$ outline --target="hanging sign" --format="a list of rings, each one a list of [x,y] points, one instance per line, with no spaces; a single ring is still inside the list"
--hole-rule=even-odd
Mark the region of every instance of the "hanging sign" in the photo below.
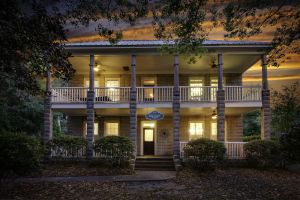
[[[151,120],[162,120],[164,117],[165,116],[161,113],[156,111],[152,111],[152,112],[147,113],[145,116],[146,119]]]

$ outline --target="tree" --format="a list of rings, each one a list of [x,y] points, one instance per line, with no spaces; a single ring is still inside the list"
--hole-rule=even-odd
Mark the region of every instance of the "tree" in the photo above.
[[[261,114],[259,110],[255,110],[257,111],[250,112],[243,115],[243,135],[245,136],[256,135],[260,135],[260,127],[261,129],[260,120],[260,116]]]
[[[299,86],[299,82],[297,82],[289,86],[283,86],[281,91],[273,91],[272,94],[272,111],[271,113],[272,119],[271,121],[272,131],[277,134],[287,133],[291,132],[294,127],[300,127],[300,106],[299,102],[300,102]]]

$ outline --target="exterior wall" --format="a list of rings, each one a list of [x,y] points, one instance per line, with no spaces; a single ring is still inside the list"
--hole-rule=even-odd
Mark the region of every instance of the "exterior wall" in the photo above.
[[[155,155],[172,155],[173,149],[172,145],[173,143],[173,123],[172,116],[166,116],[163,120],[155,121],[156,125],[155,134]],[[181,116],[180,127],[180,141],[189,141],[189,122],[200,121],[204,121],[204,138],[211,138],[211,123],[217,120],[212,120],[210,116],[200,116]],[[225,134],[226,140],[224,141],[242,141],[243,131],[243,119],[242,115],[238,116],[226,116],[226,124],[225,128],[226,132]],[[110,117],[106,117],[96,118],[94,122],[98,122],[98,136],[95,136],[95,139],[99,138],[104,136],[104,125],[105,121],[114,121],[119,122],[119,127],[120,135],[129,137],[130,128],[129,123],[129,116],[114,116]],[[68,134],[78,136],[84,136],[84,132],[86,117],[82,116],[68,116]],[[142,122],[147,121],[144,117],[138,116],[137,121],[137,154],[142,156],[143,148],[143,141]]]
[[[225,141],[233,141],[235,142],[242,141],[243,135],[243,116],[241,115],[237,116],[226,116],[225,121],[226,119],[225,134]]]
[[[138,74],[136,78],[137,84],[137,86],[142,86],[142,79],[145,77],[154,77],[156,80],[156,85],[159,86],[173,86],[173,74]],[[117,75],[111,74],[112,75],[106,74],[108,75],[95,75],[95,81],[98,81],[100,87],[105,87],[105,79],[110,78],[119,78],[120,80],[120,87],[129,87],[130,85],[131,76],[128,74],[121,74]],[[189,78],[192,77],[203,77],[205,87],[210,85],[210,79],[213,78],[217,78],[217,74],[181,74],[180,77],[180,86],[188,86],[189,84]],[[226,74],[227,73],[224,74],[225,78],[225,85],[242,85],[242,74],[238,74],[234,73]],[[75,75],[72,80],[69,81],[69,87],[85,87],[84,82],[88,80],[88,76],[86,76],[79,74]]]

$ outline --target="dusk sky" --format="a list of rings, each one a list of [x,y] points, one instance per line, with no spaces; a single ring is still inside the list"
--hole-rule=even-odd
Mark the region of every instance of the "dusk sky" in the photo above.
[[[281,63],[280,68],[272,67],[268,67],[268,72],[270,88],[280,89],[282,85],[289,85],[295,82],[300,80],[300,55],[288,55],[284,63]],[[118,29],[122,29],[123,33],[124,39],[131,40],[150,40],[155,39],[153,34],[153,30],[150,19],[145,19],[138,21],[134,27],[132,27],[122,24],[117,27]],[[100,38],[95,30],[97,26],[97,23],[92,23],[87,27],[81,27],[74,29],[70,27],[68,35],[69,42],[89,41],[93,41],[100,40]],[[261,84],[261,74],[260,61],[254,65],[248,70],[244,74],[244,84],[251,85]],[[265,29],[263,33],[254,37],[249,38],[246,40],[265,41],[271,41],[273,33],[272,29]],[[216,28],[211,31],[209,35],[209,39],[214,40],[224,40],[224,36],[225,32],[221,26]],[[209,23],[207,21],[206,25],[209,27]]]

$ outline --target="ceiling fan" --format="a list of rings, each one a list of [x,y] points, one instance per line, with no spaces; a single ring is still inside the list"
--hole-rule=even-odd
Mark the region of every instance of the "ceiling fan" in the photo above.
[[[105,72],[106,70],[102,67],[105,65],[103,65],[99,62],[95,62],[94,69],[95,72]]]
[[[211,57],[211,61],[210,65],[211,69],[217,69],[218,67],[218,65],[216,63],[216,59],[213,55],[213,57]]]

